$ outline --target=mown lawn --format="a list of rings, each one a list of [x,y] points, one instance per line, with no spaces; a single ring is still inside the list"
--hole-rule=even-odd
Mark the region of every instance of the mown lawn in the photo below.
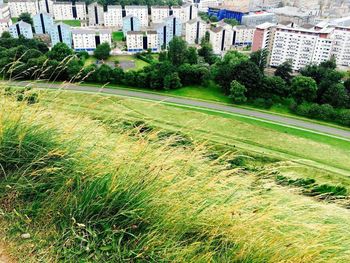
[[[73,27],[80,27],[81,25],[81,21],[79,20],[60,20],[55,22],[63,22],[63,23]]]
[[[117,41],[123,41],[124,36],[122,31],[117,31],[119,32],[114,32],[112,33],[112,37],[113,41],[119,42]]]

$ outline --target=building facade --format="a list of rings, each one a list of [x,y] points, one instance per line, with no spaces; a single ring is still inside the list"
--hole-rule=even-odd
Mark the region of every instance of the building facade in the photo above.
[[[118,5],[108,5],[107,8],[106,12],[104,12],[104,23],[106,27],[111,27],[119,29],[122,28],[123,22],[122,22],[123,17],[122,15],[123,11],[122,10],[122,6]]]
[[[28,39],[32,39],[33,38],[33,34],[32,27],[31,25],[25,22],[21,21],[18,22],[10,26],[9,27],[9,31],[12,37],[17,38],[21,35],[26,38]]]
[[[86,6],[85,2],[75,2],[74,4],[71,2],[54,2],[52,5],[52,13],[55,20],[86,20],[87,18],[86,10]]]
[[[151,6],[151,19],[152,23],[160,23],[164,21],[164,19],[170,15],[170,8],[167,6]]]
[[[130,16],[137,17],[139,20],[142,28],[144,28],[148,26],[149,22],[148,11],[148,7],[146,6],[125,6],[125,16]]]
[[[68,47],[72,48],[72,32],[70,26],[67,25],[61,22],[59,23],[55,23],[52,28],[50,32],[51,43],[53,47],[55,45],[58,43],[65,43]]]
[[[9,30],[9,28],[12,24],[12,20],[10,19],[0,19],[0,34],[1,34],[6,31],[8,32]]]
[[[91,3],[88,7],[88,22],[89,26],[104,26],[104,11],[103,6],[95,2],[93,3]]]
[[[34,29],[36,34],[46,34],[50,32],[52,28],[54,23],[53,18],[50,14],[46,13],[39,13],[34,16],[33,15],[33,19]]]
[[[350,67],[350,27],[344,27],[336,26],[334,29],[332,36],[333,41],[332,52],[332,56],[334,56],[338,65],[344,67]]]
[[[209,30],[209,40],[212,45],[214,54],[221,55],[231,49],[232,44],[232,40],[233,34],[232,27],[231,27],[223,25],[222,26],[218,26],[214,28]]]
[[[231,29],[233,30],[232,45],[236,47],[243,47],[252,46],[254,36],[255,28],[256,27],[252,27],[243,25],[237,25],[239,26],[235,26]]]
[[[53,1],[51,0],[39,0],[38,3],[39,11],[42,12],[49,13],[53,13]]]
[[[277,21],[276,15],[274,13],[262,12],[257,12],[255,13],[251,13],[243,16],[242,19],[241,23],[242,25],[251,26],[256,26],[267,22],[270,23],[276,23]]]
[[[9,0],[8,3],[9,10],[11,15],[11,17],[19,17],[20,14],[24,13],[28,13],[32,15],[32,16],[38,13],[39,12],[39,8],[38,1],[36,0]]]
[[[73,28],[72,31],[72,35],[73,47],[75,51],[86,51],[90,53],[91,53],[95,50],[97,46],[103,43],[107,43],[111,45],[112,34],[112,30],[108,29],[89,29],[77,28]]]
[[[0,19],[10,19],[11,17],[9,8],[8,4],[0,4]]]
[[[124,17],[122,21],[123,24],[122,29],[124,35],[126,35],[127,32],[134,31],[141,31],[141,22],[137,17],[129,15],[129,16]]]
[[[202,20],[198,18],[196,18],[189,21],[185,24],[185,39],[188,44],[200,44],[200,43],[202,39],[205,35],[207,30],[207,23]]]
[[[159,51],[158,35],[156,31],[129,31],[126,36],[127,42],[127,51],[133,53],[144,52],[142,51],[151,50],[152,52],[156,52]]]

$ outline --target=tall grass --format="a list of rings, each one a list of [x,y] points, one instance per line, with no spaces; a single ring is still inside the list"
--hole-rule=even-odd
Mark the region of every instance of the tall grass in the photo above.
[[[274,262],[347,262],[350,256],[349,212],[333,205],[318,203],[309,198],[297,195],[277,186],[271,181],[264,181],[251,172],[240,169],[240,161],[233,166],[220,161],[224,158],[235,159],[234,153],[209,159],[206,143],[192,142],[188,144],[180,142],[178,136],[150,129],[145,133],[139,126],[126,129],[111,129],[100,121],[91,119],[78,114],[70,114],[49,108],[39,103],[30,105],[7,96],[1,96],[0,129],[0,207],[5,213],[4,219],[16,237],[25,230],[33,234],[45,236],[45,243],[37,250],[49,248],[46,260],[74,262],[90,261],[97,262]]]

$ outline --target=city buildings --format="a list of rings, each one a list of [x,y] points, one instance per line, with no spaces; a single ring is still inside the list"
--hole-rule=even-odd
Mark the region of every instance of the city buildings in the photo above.
[[[52,16],[46,13],[39,13],[34,16],[33,15],[33,19],[34,29],[36,34],[46,34],[50,32],[53,26],[54,22]]]
[[[350,67],[350,27],[346,27],[336,26],[334,29],[332,36],[333,41],[332,52],[332,56],[334,56],[336,60],[338,66],[345,67]]]
[[[96,2],[89,4],[88,7],[88,22],[89,26],[103,26],[104,24],[104,10],[102,5],[101,5]]]
[[[9,27],[9,31],[12,37],[17,38],[21,35],[26,38],[31,39],[33,38],[33,34],[32,27],[31,25],[25,22],[21,21],[18,22],[10,26]]]
[[[181,6],[172,6],[170,12],[170,14],[174,16],[179,19],[180,19],[181,23],[185,23],[197,17],[198,15],[198,9],[192,4],[191,4],[188,3]]]
[[[148,26],[149,21],[148,12],[148,7],[146,6],[125,6],[125,16],[132,16],[136,17],[140,20],[141,26],[142,27],[144,28]]]
[[[0,19],[0,34],[1,34],[6,31],[9,31],[9,28],[12,24],[12,20],[10,19]]]
[[[188,44],[198,44],[200,43],[202,38],[204,37],[207,30],[207,23],[202,20],[198,18],[196,18],[191,20],[186,23],[184,28],[185,34],[185,39]]]
[[[86,8],[85,2],[75,2],[73,5],[73,2],[54,2],[52,5],[52,10],[53,16],[55,20],[85,20],[87,19]]]
[[[163,33],[163,39],[160,39],[159,42],[165,47],[167,47],[169,43],[173,38],[175,36],[179,36],[179,38],[182,34],[182,24],[179,18],[177,18],[173,15],[168,17],[164,20]]]
[[[167,6],[151,6],[151,19],[152,23],[161,23],[164,19],[170,15],[170,8]]]
[[[40,12],[53,13],[53,1],[51,0],[39,0],[38,3],[39,10]]]
[[[155,52],[159,51],[158,35],[156,31],[131,31],[127,33],[126,38],[127,42],[128,52],[135,53],[150,50],[153,52]]]
[[[308,10],[304,10],[297,7],[289,6],[285,6],[280,8],[275,8],[271,10],[276,16],[277,21],[278,23],[287,22],[292,22],[296,24],[300,24],[313,23],[315,22],[315,17],[319,15],[319,10],[311,10],[313,9]]]
[[[241,24],[244,25],[254,27],[258,25],[262,24],[266,22],[272,23],[276,23],[277,21],[276,16],[274,13],[264,12],[257,12],[253,13],[250,13],[243,16],[242,19]]]
[[[72,28],[72,33],[73,47],[75,51],[86,51],[90,53],[91,53],[95,50],[97,46],[103,43],[109,43],[107,44],[111,45],[112,30],[108,29],[98,29],[78,28]]]
[[[34,15],[38,13],[39,12],[39,8],[37,0],[9,0],[8,3],[8,5],[10,12],[11,17],[19,17],[19,15],[26,12],[32,15]]]
[[[232,41],[232,45],[236,47],[244,47],[251,46],[253,42],[255,27],[252,27],[244,25],[237,25],[239,26],[235,26],[232,28],[233,34]]]
[[[134,16],[128,15],[129,16],[125,16],[122,20],[123,25],[122,27],[123,33],[125,36],[127,32],[132,31],[141,31],[141,22],[138,18]]]
[[[72,46],[72,32],[70,26],[67,25],[61,22],[59,23],[55,23],[49,32],[51,40],[51,45],[53,46],[60,42],[64,43],[69,47],[71,48]]]
[[[119,29],[122,28],[123,21],[122,18],[123,18],[122,15],[123,11],[122,10],[122,6],[118,5],[109,5],[108,4],[107,9],[104,13],[104,25],[107,27],[111,27]]]
[[[209,40],[212,45],[214,54],[221,55],[223,54],[230,49],[231,49],[232,44],[233,32],[232,27],[224,23],[220,23],[222,24],[218,26],[209,30]]]
[[[10,17],[10,12],[8,4],[0,4],[0,19],[10,19],[11,15]]]
[[[242,19],[245,14],[248,14],[248,12],[239,11],[225,8],[222,7],[216,8],[209,7],[208,10],[208,15],[211,16],[215,16],[220,20],[227,18],[230,19],[236,19],[240,24],[242,21]]]

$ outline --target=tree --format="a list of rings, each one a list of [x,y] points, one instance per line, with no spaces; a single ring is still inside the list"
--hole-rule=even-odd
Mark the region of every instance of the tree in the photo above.
[[[193,64],[197,64],[198,62],[198,58],[197,49],[194,47],[189,47],[187,51],[187,59],[188,63]]]
[[[112,69],[108,66],[109,65],[104,64],[97,69],[95,73],[96,74],[95,78],[96,77],[97,82],[102,83],[106,83],[110,81],[113,73]]]
[[[52,60],[63,61],[68,57],[73,55],[73,50],[70,48],[64,43],[60,43],[62,42],[58,43],[47,53],[48,58]]]
[[[238,103],[242,103],[247,101],[245,94],[247,91],[247,90],[244,85],[240,84],[238,81],[234,80],[233,80],[230,85],[230,93],[229,97],[233,99],[234,102]]]
[[[1,34],[1,38],[11,38],[11,34],[7,31],[5,31]]]
[[[169,43],[168,54],[168,58],[173,65],[175,66],[179,66],[185,62],[187,54],[187,45],[186,41],[179,37],[175,36]]]
[[[326,103],[331,105],[337,108],[344,107],[347,105],[349,97],[344,85],[342,83],[338,83],[329,87],[324,93],[321,99],[321,103]]]
[[[277,67],[275,72],[274,75],[280,77],[288,84],[290,84],[292,77],[293,68],[292,70],[292,64],[290,60],[288,60],[281,64]]]
[[[288,85],[286,85],[286,83],[281,77],[277,76],[273,76],[269,77],[270,76],[265,76],[263,79],[263,89],[266,96],[269,97],[273,94],[278,96],[281,97],[288,97],[290,94],[290,89]]]
[[[250,57],[250,61],[251,61],[256,64],[262,73],[263,73],[267,65],[268,51],[267,49],[261,49],[257,51],[251,53]]]
[[[215,61],[215,55],[213,54],[213,50],[212,46],[209,41],[210,40],[205,37],[201,40],[200,50],[199,48],[198,52],[198,56],[199,55],[203,57],[205,62],[209,64],[213,64]]]
[[[235,80],[236,80],[246,87],[248,97],[259,97],[262,93],[262,79],[263,75],[257,65],[249,60],[245,61],[243,61],[238,64],[234,67],[233,72],[232,72]]]
[[[33,21],[30,14],[27,12],[23,12],[25,13],[21,13],[18,18],[18,21],[22,21],[27,23],[33,26]]]
[[[346,89],[350,96],[350,78],[349,78],[345,80],[344,85]]]
[[[301,76],[297,76],[295,77],[294,77],[291,84],[291,88],[293,92],[293,94],[298,103],[300,103],[304,101],[309,102],[311,102],[315,100],[317,96],[317,84],[315,80],[309,77]]]
[[[226,18],[225,17],[224,22],[232,26],[240,25],[239,24],[239,23],[236,19],[232,19]]]
[[[107,60],[110,55],[111,49],[109,44],[107,43],[103,43],[99,45],[95,48],[94,55],[97,59],[102,60]]]
[[[213,15],[209,17],[209,20],[212,22],[218,22],[219,21],[217,17]]]
[[[167,59],[167,52],[165,51],[161,51],[159,54],[158,60],[161,62],[168,60]]]
[[[182,86],[180,79],[177,72],[175,72],[170,74],[169,74],[165,76],[164,81],[164,88],[167,89],[174,89],[181,88]]]

